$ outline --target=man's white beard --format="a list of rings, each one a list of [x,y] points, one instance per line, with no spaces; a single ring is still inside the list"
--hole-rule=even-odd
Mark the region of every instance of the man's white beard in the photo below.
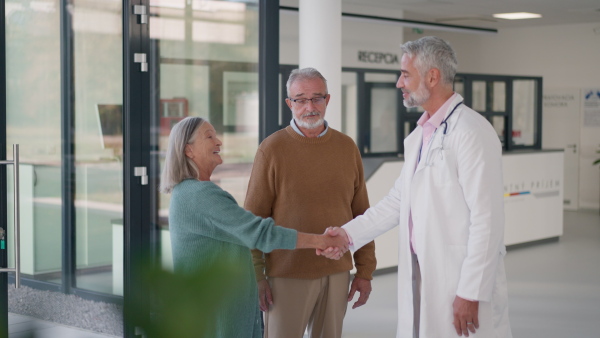
[[[403,103],[407,108],[414,107],[422,106],[430,97],[430,93],[422,81],[419,87],[415,92],[409,93],[409,95],[407,99],[403,100]]]
[[[317,113],[319,117],[320,118],[316,121],[311,123],[312,122],[305,122],[305,121],[301,119],[306,116],[309,116],[315,112],[310,112],[312,113],[306,113],[304,114],[299,118],[294,117],[295,123],[296,121],[297,126],[306,129],[314,129],[319,127],[323,125],[324,121],[324,119],[320,113]]]

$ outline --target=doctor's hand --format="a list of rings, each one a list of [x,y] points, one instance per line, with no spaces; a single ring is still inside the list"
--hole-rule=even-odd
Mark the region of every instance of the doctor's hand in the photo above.
[[[327,258],[338,260],[347,252],[349,248],[349,244],[346,236],[340,235],[337,231],[327,230],[322,236],[325,242],[324,247],[316,249],[317,255],[325,253],[323,252],[328,252],[329,254]]]
[[[325,230],[324,236],[327,236],[341,240],[345,243],[346,250],[341,250],[334,246],[328,247],[325,250],[317,249],[315,254],[325,256],[326,258],[338,260],[344,255],[347,250],[349,243],[349,241],[345,231],[341,228],[337,227],[330,227]]]
[[[367,302],[372,289],[371,285],[371,281],[363,278],[355,277],[352,282],[348,298],[348,303],[352,300],[356,291],[360,293],[358,300],[353,304],[352,309],[354,309],[363,305]]]
[[[273,300],[270,286],[267,280],[265,279],[264,279],[260,281],[259,280],[258,284],[259,304],[260,310],[264,312],[268,311],[269,307],[269,305],[273,305]]]
[[[478,311],[479,301],[470,301],[462,298],[457,295],[453,303],[454,325],[458,336],[462,336],[469,337],[469,331],[474,334],[479,327],[478,316]]]

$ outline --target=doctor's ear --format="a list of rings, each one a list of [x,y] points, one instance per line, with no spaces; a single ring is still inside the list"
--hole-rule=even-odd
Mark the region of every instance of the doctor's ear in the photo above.
[[[436,68],[431,68],[427,73],[426,82],[431,86],[429,87],[434,87],[436,84],[440,82],[441,78],[441,74],[440,70]]]

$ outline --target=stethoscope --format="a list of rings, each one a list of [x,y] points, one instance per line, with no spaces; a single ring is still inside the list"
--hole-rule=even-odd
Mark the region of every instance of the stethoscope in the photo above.
[[[440,123],[440,128],[443,124],[444,128],[441,138],[441,147],[440,152],[443,160],[444,140],[447,133],[448,124],[448,120],[452,115],[455,111],[464,101],[462,101],[457,104],[454,107],[445,119]],[[434,140],[436,135],[439,128],[436,128],[429,142],[426,159],[425,160],[425,166],[433,166],[433,162],[430,161],[431,146],[432,146]],[[420,149],[419,154],[419,159],[420,157],[421,151]],[[423,145],[421,143],[421,149]]]

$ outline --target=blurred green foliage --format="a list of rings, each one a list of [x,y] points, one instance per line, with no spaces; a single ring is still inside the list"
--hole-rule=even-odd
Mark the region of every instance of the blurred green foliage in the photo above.
[[[216,308],[226,306],[231,306],[234,301],[229,290],[235,287],[237,282],[241,276],[238,265],[229,261],[218,261],[203,269],[185,274],[173,273],[157,268],[146,268],[142,271],[147,289],[148,298],[142,300],[143,304],[136,304],[125,309],[125,319],[136,326],[142,328],[144,336],[150,338],[173,338],[210,337],[214,327]]]

